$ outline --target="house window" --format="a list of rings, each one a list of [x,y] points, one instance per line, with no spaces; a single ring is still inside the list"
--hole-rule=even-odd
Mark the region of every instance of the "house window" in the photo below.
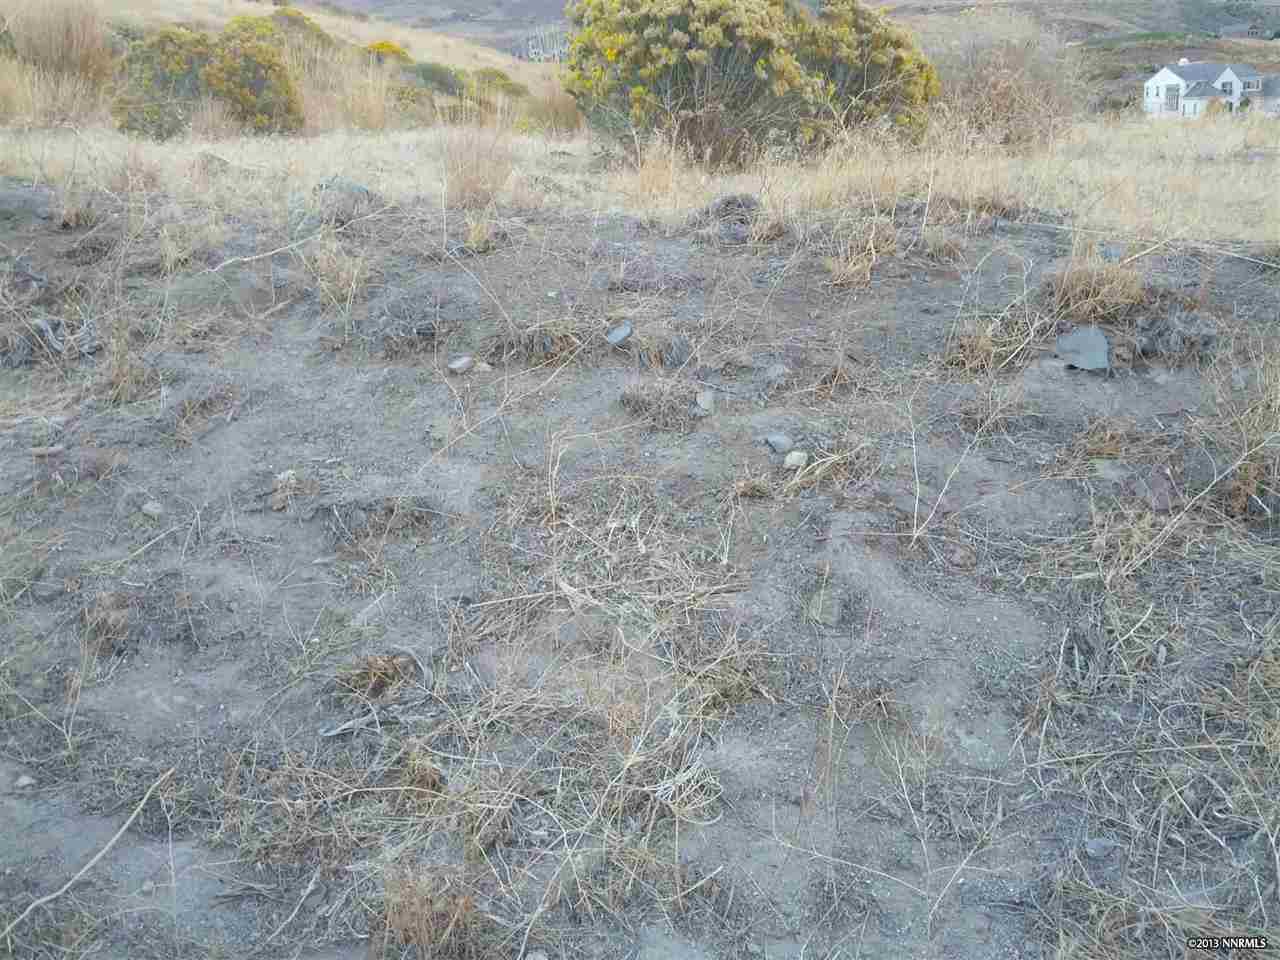
[[[1230,81],[1224,81],[1221,85],[1221,89],[1224,94],[1228,96],[1231,96],[1233,92],[1233,83]]]

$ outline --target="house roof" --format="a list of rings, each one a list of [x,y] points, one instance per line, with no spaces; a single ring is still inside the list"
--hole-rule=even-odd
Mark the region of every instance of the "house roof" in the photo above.
[[[1185,82],[1191,84],[1202,82],[1213,83],[1225,70],[1230,69],[1241,79],[1252,79],[1260,76],[1256,69],[1249,65],[1217,62],[1193,62],[1185,64],[1169,64],[1164,67]]]
[[[1199,81],[1192,85],[1183,96],[1183,99],[1197,99],[1223,96],[1222,91],[1215,87],[1210,82],[1204,81]]]

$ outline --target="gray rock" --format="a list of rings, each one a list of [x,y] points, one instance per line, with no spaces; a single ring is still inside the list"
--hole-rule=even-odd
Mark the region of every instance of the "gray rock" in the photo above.
[[[158,501],[153,500],[145,503],[140,507],[140,512],[152,519],[160,519],[164,513],[163,505]]]
[[[53,218],[56,201],[56,197],[53,190],[44,186],[37,187],[19,178],[7,177],[0,177],[0,222],[9,220],[16,221],[35,219],[49,220]]]
[[[761,203],[757,198],[749,194],[732,194],[717,199],[695,213],[691,218],[691,225],[700,226],[710,222],[735,222],[741,224],[749,224],[761,211]]]
[[[27,774],[22,774],[13,782],[16,789],[26,789],[34,786],[36,783],[35,779],[31,776]]]
[[[1218,335],[1216,326],[1212,320],[1194,311],[1175,309],[1164,315],[1150,315],[1140,318],[1136,327],[1136,345],[1139,354],[1145,357],[1162,357],[1183,358],[1211,351],[1217,345]]]
[[[1109,243],[1100,245],[1098,252],[1100,257],[1104,262],[1113,263],[1118,263],[1124,258],[1125,250],[1123,246],[1119,244]]]
[[[1094,859],[1102,859],[1106,857],[1113,851],[1121,846],[1118,842],[1104,838],[1090,838],[1085,841],[1083,846],[1087,856]]]
[[[313,193],[317,202],[317,214],[322,221],[338,226],[342,226],[362,217],[369,215],[385,205],[385,200],[365,186],[340,176],[331,176],[315,186]]]
[[[456,358],[448,362],[448,370],[455,375],[463,374],[471,370],[475,364],[475,359],[471,356],[467,355]]]
[[[787,454],[794,448],[794,441],[786,434],[779,432],[775,432],[765,436],[764,441],[772,450],[776,454]]]
[[[809,455],[805,451],[794,450],[787,454],[784,460],[784,466],[790,469],[801,469],[808,465]]]
[[[1110,341],[1100,328],[1093,326],[1076,328],[1058,337],[1055,344],[1056,352],[1069,366],[1088,371],[1102,371],[1109,370],[1111,356]]]
[[[633,326],[628,322],[624,322],[609,330],[606,335],[606,339],[609,344],[614,347],[620,347],[633,335]]]
[[[698,392],[693,402],[692,411],[693,415],[697,417],[706,417],[713,413],[715,408],[715,395],[713,390],[705,389]]]
[[[75,334],[70,334],[59,317],[27,316],[24,330],[10,331],[0,336],[0,368],[19,368],[32,364],[37,356],[51,354],[73,357],[95,353],[101,348],[101,342],[97,335],[95,321],[88,317]]]

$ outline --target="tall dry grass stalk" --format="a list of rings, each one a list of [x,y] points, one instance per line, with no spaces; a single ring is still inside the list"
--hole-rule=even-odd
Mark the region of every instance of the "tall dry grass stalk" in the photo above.
[[[28,0],[1,18],[7,23],[17,59],[54,75],[82,77],[90,83],[105,84],[114,72],[113,56],[102,11],[94,0],[49,0],[39,3]]]
[[[392,69],[375,63],[353,51],[338,52],[313,42],[288,44],[285,53],[287,67],[299,83],[308,132],[342,129],[380,131],[396,124],[399,118],[392,97],[393,90]]]
[[[442,173],[442,194],[446,206],[468,209],[482,208],[492,204],[511,176],[515,167],[515,156],[508,132],[500,126],[459,126],[442,130],[437,141]]]
[[[51,126],[70,121],[82,124],[88,122],[107,122],[106,97],[103,88],[77,75],[52,72],[44,68],[11,59],[0,58],[0,124],[15,126]]]

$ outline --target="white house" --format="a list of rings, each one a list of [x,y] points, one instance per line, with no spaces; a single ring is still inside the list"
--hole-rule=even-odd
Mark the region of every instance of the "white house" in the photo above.
[[[1280,77],[1265,77],[1249,65],[1212,62],[1191,62],[1184,58],[1176,64],[1165,66],[1144,84],[1143,109],[1148,115],[1158,117],[1194,117],[1204,113],[1210,103],[1216,100],[1229,112],[1235,112],[1245,100],[1250,108],[1269,113],[1280,111]]]

